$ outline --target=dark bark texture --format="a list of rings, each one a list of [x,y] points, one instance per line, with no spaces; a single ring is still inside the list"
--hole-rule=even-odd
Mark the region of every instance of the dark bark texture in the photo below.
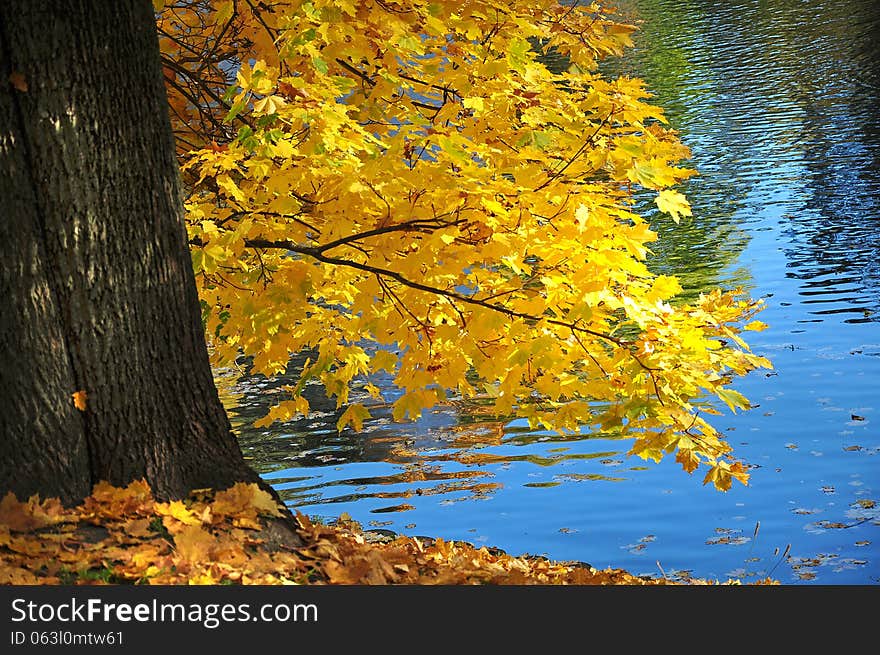
[[[212,379],[184,226],[179,177],[162,80],[151,1],[3,0],[0,4],[0,364],[0,495],[11,489],[21,498],[37,493],[72,503],[89,494],[93,484],[103,479],[118,485],[145,477],[159,498],[181,497],[194,488],[224,488],[236,481],[260,479],[244,462]],[[87,393],[86,411],[76,409],[71,394],[81,390]]]

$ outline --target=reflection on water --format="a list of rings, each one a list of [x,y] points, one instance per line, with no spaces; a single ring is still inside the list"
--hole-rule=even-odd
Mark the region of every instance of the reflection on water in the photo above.
[[[787,277],[802,281],[803,294],[814,296],[811,314],[848,313],[853,321],[877,320],[880,283],[880,77],[878,73],[880,34],[876,3],[868,0],[843,3],[823,2],[738,0],[724,3],[649,1],[619,3],[623,14],[641,25],[638,54],[613,64],[615,72],[645,77],[674,125],[684,133],[701,174],[687,185],[696,213],[690,229],[696,231],[697,248],[675,236],[676,226],[664,225],[661,242],[672,250],[668,266],[672,271],[690,270],[693,252],[709,258],[702,266],[715,267],[726,260],[714,251],[737,253],[752,232],[770,231],[779,236],[787,261]],[[741,274],[727,269],[731,282]]]
[[[352,398],[371,406],[373,417],[359,434],[348,429],[339,434],[334,425],[341,413],[316,385],[306,392],[314,411],[308,416],[263,430],[250,425],[264,414],[278,392],[274,389],[286,383],[283,377],[272,382],[227,371],[218,374],[218,384],[247,457],[261,474],[270,479],[287,503],[300,508],[312,504],[346,503],[365,498],[398,499],[456,493],[458,499],[484,496],[502,486],[491,466],[521,462],[541,467],[552,467],[570,462],[598,459],[604,466],[622,466],[625,448],[621,442],[615,450],[573,450],[569,444],[583,442],[584,436],[532,431],[521,421],[503,421],[483,412],[475,405],[452,404],[436,408],[415,422],[393,423],[389,405],[370,404],[369,398]],[[560,479],[585,480],[623,480],[617,476],[592,473],[562,473]],[[356,462],[381,462],[383,466],[359,473],[341,465]],[[299,357],[294,359],[289,370],[296,371]],[[529,486],[556,486],[557,481]],[[376,507],[369,511],[382,511],[385,507]]]
[[[880,298],[880,102],[880,23],[872,1],[733,0],[729,2],[630,0],[618,3],[624,15],[639,23],[635,49],[623,62],[609,62],[606,70],[643,77],[694,154],[692,163],[702,174],[686,184],[695,216],[678,226],[644,206],[660,236],[651,265],[657,271],[679,275],[689,296],[715,286],[746,286],[752,295],[766,297],[768,330],[751,338],[755,351],[773,359],[775,371],[753,373],[737,387],[758,405],[750,413],[717,418],[738,455],[753,465],[751,485],[720,494],[683,473],[673,461],[652,465],[626,456],[629,443],[597,435],[577,436],[531,431],[519,423],[497,420],[482,407],[440,407],[415,423],[394,424],[381,406],[362,434],[334,430],[338,412],[316,387],[308,389],[315,413],[308,418],[258,431],[251,424],[272,402],[276,386],[258,378],[219,376],[220,387],[246,454],[293,507],[328,518],[346,512],[364,524],[410,534],[439,535],[524,553],[624,567],[637,573],[721,578],[773,576],[787,583],[874,584],[880,581]]]

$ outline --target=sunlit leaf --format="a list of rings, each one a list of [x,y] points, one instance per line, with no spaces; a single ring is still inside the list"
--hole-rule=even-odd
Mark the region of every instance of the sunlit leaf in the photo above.
[[[680,216],[692,216],[692,211],[688,202],[684,195],[676,191],[668,189],[665,189],[660,191],[655,200],[657,205],[660,210],[670,215],[677,224],[680,220]]]
[[[87,407],[87,392],[83,390],[72,393],[73,402],[76,408],[81,411],[85,411]]]

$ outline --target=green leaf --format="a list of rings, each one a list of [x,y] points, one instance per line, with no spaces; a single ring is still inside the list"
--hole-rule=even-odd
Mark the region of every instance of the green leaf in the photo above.
[[[245,108],[246,104],[245,99],[240,99],[233,104],[228,114],[223,120],[224,123],[231,123],[238,114]]]

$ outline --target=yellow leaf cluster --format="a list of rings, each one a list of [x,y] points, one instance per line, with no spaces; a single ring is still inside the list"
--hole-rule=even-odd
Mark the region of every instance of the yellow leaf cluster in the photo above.
[[[739,290],[707,294],[694,304],[680,302],[676,278],[651,274],[648,263],[656,233],[633,207],[638,189],[656,191],[656,206],[677,221],[693,211],[675,186],[696,173],[682,164],[690,156],[639,79],[602,77],[596,61],[621,54],[633,30],[598,4],[510,1],[501,10],[495,1],[375,2],[281,0],[264,4],[176,2],[157,15],[171,113],[187,188],[187,226],[212,355],[218,369],[248,354],[255,372],[274,377],[287,369],[292,353],[313,352],[286,400],[258,423],[264,425],[310,412],[300,393],[308,382],[319,381],[343,410],[336,427],[361,429],[370,409],[348,401],[352,385],[365,386],[381,402],[375,375],[386,370],[402,393],[392,406],[395,419],[413,418],[444,398],[491,398],[499,416],[520,416],[545,429],[572,430],[588,425],[634,438],[633,452],[656,459],[689,443],[678,459],[687,471],[728,458],[730,450],[703,416],[717,411],[718,401],[735,410],[749,403],[729,386],[737,376],[770,363],[752,353],[738,334],[761,306]]]

